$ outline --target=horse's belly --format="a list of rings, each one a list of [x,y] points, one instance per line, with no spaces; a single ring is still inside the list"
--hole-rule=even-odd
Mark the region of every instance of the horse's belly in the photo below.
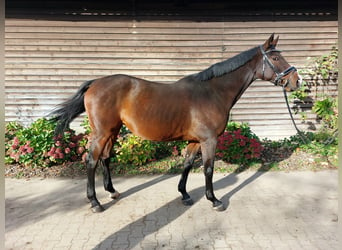
[[[122,117],[123,122],[125,125],[132,133],[141,137],[144,139],[155,141],[162,141],[181,140],[185,138],[187,129],[185,123],[184,125],[184,120],[176,119],[162,119],[159,117],[152,117],[148,115],[145,116],[141,115],[131,116]]]

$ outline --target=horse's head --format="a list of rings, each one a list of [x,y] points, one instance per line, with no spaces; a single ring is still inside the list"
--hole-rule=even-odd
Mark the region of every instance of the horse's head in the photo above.
[[[292,91],[297,89],[300,85],[302,80],[295,67],[288,64],[288,63],[281,54],[281,51],[276,49],[277,41],[278,43],[279,36],[274,40],[274,34],[272,34],[268,40],[266,40],[264,44],[259,46],[262,57],[261,67],[259,69],[257,73],[258,78],[269,81],[273,82],[276,86],[281,86],[287,91]]]

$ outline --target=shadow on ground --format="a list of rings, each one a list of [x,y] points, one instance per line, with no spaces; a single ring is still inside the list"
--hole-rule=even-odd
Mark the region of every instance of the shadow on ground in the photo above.
[[[90,206],[87,198],[86,197],[86,179],[73,179],[70,185],[70,180],[64,179],[58,179],[57,186],[50,188],[49,185],[49,179],[45,179],[32,184],[28,179],[26,185],[29,187],[26,192],[19,196],[5,198],[5,215],[6,219],[5,228],[7,232],[17,229],[21,226],[37,222],[55,214],[60,213],[64,214],[81,208],[88,212]],[[174,176],[171,175],[162,175],[164,176],[159,176],[143,184],[133,187],[122,193],[122,199],[123,199],[143,189],[147,188]],[[102,188],[102,178],[97,178],[96,189]],[[107,208],[115,204],[115,200],[103,205]],[[29,192],[33,189],[32,193]],[[48,189],[52,190],[47,192]]]
[[[16,229],[23,225],[34,223],[59,213],[67,213],[81,208],[88,212],[89,204],[86,195],[86,179],[75,178],[70,185],[70,180],[59,179],[58,187],[50,188],[48,179],[43,180],[34,186],[28,180],[26,185],[28,186],[27,192],[19,196],[11,197],[6,197],[5,202],[6,207],[5,211],[6,221],[5,225],[6,231],[11,231]],[[156,231],[165,225],[178,217],[186,211],[189,207],[180,206],[180,199],[175,199],[156,210],[153,214],[157,215],[167,208],[174,211],[169,219],[165,223],[154,229]],[[229,206],[229,200],[234,194],[253,181],[258,178],[266,172],[270,170],[271,165],[263,165],[259,168],[262,172],[256,172],[249,178],[221,198],[225,206]],[[174,176],[175,175],[161,175],[145,183],[133,187],[122,193],[121,200],[124,199],[137,192],[154,185]],[[244,171],[247,167],[240,167],[226,177],[214,183],[215,190],[227,187],[237,182],[237,174]],[[204,194],[204,177],[203,180],[203,186],[189,192],[195,202],[202,198]],[[102,204],[107,210],[117,202],[115,200]],[[102,178],[97,178],[96,183],[96,189],[102,188]],[[134,225],[143,222],[147,215],[140,220],[131,223],[128,227],[134,227]],[[43,192],[30,192],[31,189],[40,190]],[[113,234],[120,234],[120,231],[126,231],[127,227]],[[118,179],[113,182],[118,184]]]
[[[95,249],[122,249],[127,247],[130,249],[136,246],[148,236],[155,233],[185,213],[190,207],[181,205],[180,198],[176,198],[152,212],[147,214],[139,219],[134,221],[126,226],[115,232],[109,236],[95,247]],[[266,173],[272,167],[268,166],[261,166],[262,171],[257,171],[239,185],[226,194],[221,197],[217,197],[223,202],[226,210],[229,206],[231,197],[245,187]],[[219,190],[235,184],[238,180],[238,174],[247,169],[245,168],[239,168],[234,172],[214,182],[214,190]],[[196,204],[204,195],[204,186],[201,186],[188,192]],[[119,238],[122,244],[122,237],[126,239],[126,245],[115,245]],[[135,232],[137,228],[142,230],[139,237]],[[134,192],[140,190],[140,186],[133,188]],[[106,209],[110,209],[111,204],[106,204]],[[126,195],[130,195],[131,191],[127,191]],[[166,219],[158,219],[156,222],[156,218],[168,218]],[[217,211],[212,210],[211,213],[216,213]],[[209,200],[207,206],[211,206]],[[204,176],[203,181],[204,183]]]

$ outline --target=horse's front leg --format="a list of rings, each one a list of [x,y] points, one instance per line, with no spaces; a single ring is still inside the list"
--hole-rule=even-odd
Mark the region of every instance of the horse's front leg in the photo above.
[[[211,138],[201,143],[202,159],[203,161],[205,178],[206,190],[205,195],[206,193],[206,198],[212,202],[213,204],[213,208],[219,211],[224,210],[224,207],[222,202],[215,197],[213,189],[213,184],[212,180],[213,178],[214,164],[215,152],[217,143],[217,139],[215,138]]]
[[[184,166],[184,169],[182,173],[181,178],[178,185],[178,191],[181,192],[182,196],[182,201],[184,205],[188,206],[193,204],[193,202],[186,190],[186,185],[188,177],[188,175],[192,167],[195,158],[197,154],[200,147],[200,143],[191,143],[187,146],[186,151]]]

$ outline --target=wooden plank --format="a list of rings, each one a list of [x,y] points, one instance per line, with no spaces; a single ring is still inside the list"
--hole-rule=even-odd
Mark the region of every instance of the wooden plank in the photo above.
[[[283,55],[289,62],[299,68],[305,67],[307,63],[306,58],[328,53],[337,43],[337,22],[196,22],[184,21],[168,22],[158,21],[138,22],[134,21],[82,22],[25,20],[6,20],[5,29],[6,82],[5,86],[6,102],[6,120],[17,120],[28,123],[50,111],[54,106],[74,93],[83,81],[112,74],[123,73],[154,81],[171,83],[186,75],[196,73],[214,64],[260,44],[273,32],[280,34],[279,48],[284,50]],[[288,115],[281,90],[268,82],[256,81],[246,92],[233,109],[232,114],[233,119],[250,122],[253,129],[260,135],[269,137],[280,136],[288,136],[295,133]],[[336,92],[336,85],[327,87],[325,91]],[[81,118],[72,123],[75,127],[79,126]],[[314,117],[309,113],[309,119],[314,122]],[[299,115],[295,115],[297,122],[301,121]]]
[[[271,34],[275,32],[274,27],[263,27],[262,33],[253,27],[243,28],[222,27],[218,28],[208,28],[199,26],[196,28],[185,28],[187,27],[172,28],[166,27],[158,29],[154,28],[116,27],[117,28],[110,27],[106,28],[102,27],[86,27],[82,29],[79,27],[54,27],[53,29],[50,27],[40,27],[37,33],[37,27],[25,27],[25,30],[20,27],[7,27],[5,31],[8,34],[25,34],[34,33],[43,34],[41,33],[50,34],[75,34],[99,36],[100,40],[104,34],[137,34],[160,35],[215,35],[219,34],[228,35],[242,35],[245,37],[253,35],[258,37]],[[319,27],[315,26],[311,27],[304,27],[300,26],[295,29],[292,27],[278,27],[276,31],[276,35],[291,34],[303,34],[304,32],[309,34],[316,33],[320,33],[324,31],[331,34],[331,27]]]
[[[4,21],[6,27],[16,26],[23,27],[38,27],[36,28],[45,27],[78,27],[82,28],[95,27],[133,27],[131,26],[140,27],[147,27],[160,28],[164,27],[183,28],[187,28],[208,27],[213,28],[222,26],[234,28],[247,27],[255,28],[259,29],[263,27],[275,27],[273,28],[290,27],[294,28],[301,27],[326,27],[337,28],[337,21],[282,21],[260,22],[256,21],[250,22],[202,22],[180,21],[171,21],[173,22],[165,21],[108,21],[104,22],[98,21],[89,21],[85,22],[79,21],[80,22],[74,21],[75,22],[67,21],[52,21],[44,20],[46,21],[27,19],[8,19]]]

